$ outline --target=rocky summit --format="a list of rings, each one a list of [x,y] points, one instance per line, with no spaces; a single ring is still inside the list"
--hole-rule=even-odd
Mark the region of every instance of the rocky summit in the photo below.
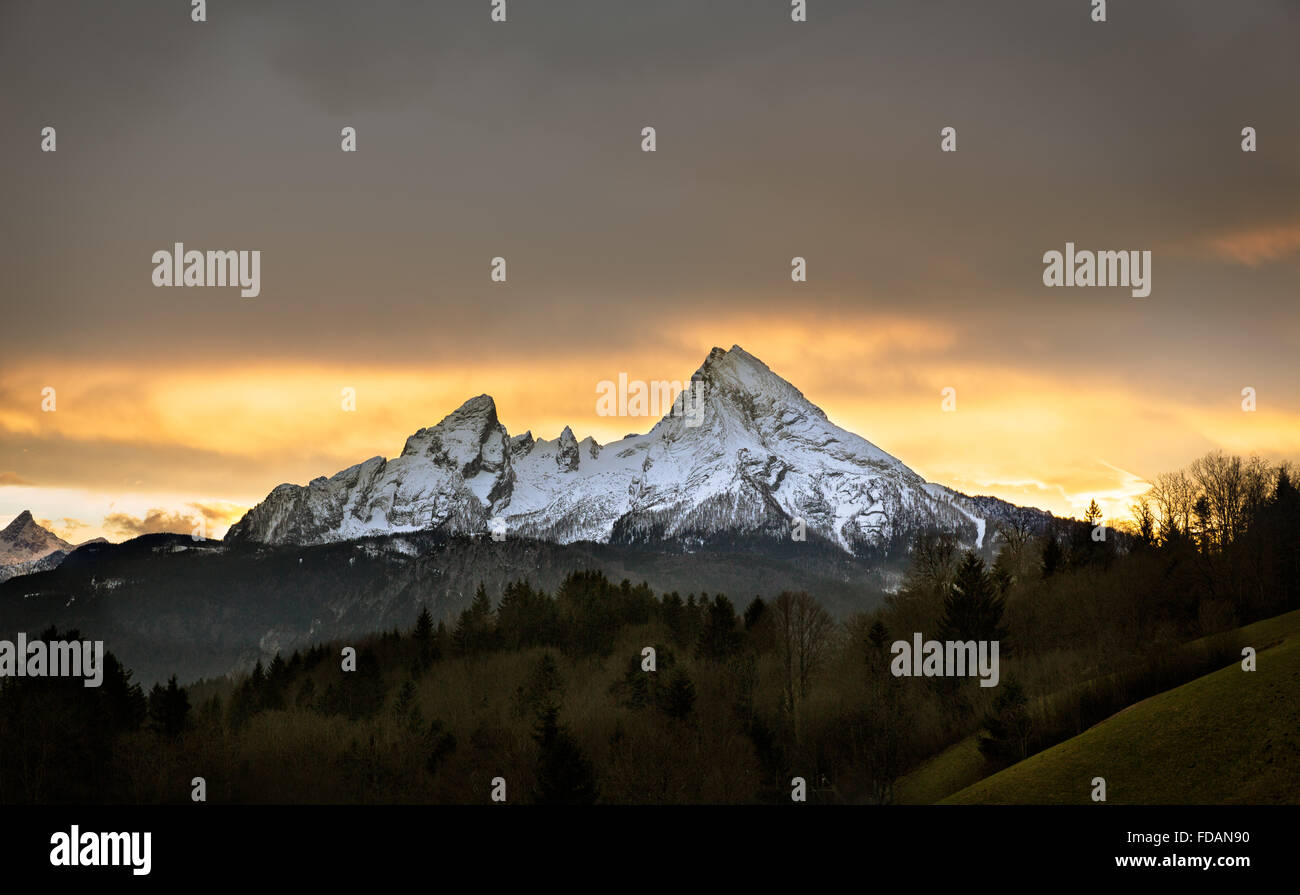
[[[989,498],[974,500],[941,485],[929,483],[903,463],[865,439],[835,425],[795,387],[737,345],[728,350],[715,347],[692,378],[703,395],[703,414],[696,419],[672,409],[648,432],[602,446],[589,437],[579,441],[567,426],[556,440],[536,439],[529,433],[512,437],[500,422],[491,396],[473,397],[436,425],[413,433],[396,459],[374,458],[303,486],[281,484],[230,529],[226,540],[305,545],[343,541],[366,536],[428,530],[457,534],[488,533],[493,519],[503,520],[508,534],[565,544],[581,541],[627,544],[706,541],[712,537],[764,535],[790,539],[799,528],[854,555],[867,548],[900,544],[917,529],[931,527],[956,531],[972,546],[980,546],[1000,511],[1017,509]]]

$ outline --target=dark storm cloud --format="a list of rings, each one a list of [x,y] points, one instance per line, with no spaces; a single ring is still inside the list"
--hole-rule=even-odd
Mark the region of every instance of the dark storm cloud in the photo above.
[[[1109,23],[1091,24],[1086,2],[811,3],[808,25],[791,25],[786,3],[511,0],[508,24],[490,24],[487,3],[261,3],[211,2],[207,24],[190,23],[186,3],[9,3],[0,14],[0,74],[12,123],[0,143],[14,202],[0,229],[10,272],[2,350],[11,361],[68,355],[220,367],[252,358],[415,361],[512,353],[580,353],[593,343],[638,345],[731,310],[797,317],[905,312],[939,318],[968,333],[958,351],[986,352],[993,341],[1037,364],[1065,364],[1082,338],[1113,362],[1176,368],[1189,349],[1231,330],[1255,359],[1280,358],[1296,255],[1249,272],[1205,248],[1212,240],[1250,229],[1294,226],[1300,194],[1300,119],[1295,115],[1300,17],[1294,3],[1111,3]],[[1110,296],[1041,290],[1041,254],[1070,240],[1098,248],[1150,248],[1156,253],[1155,292],[1144,309]],[[179,239],[196,248],[261,248],[265,291],[251,303],[215,290],[154,290],[148,256]],[[811,282],[792,295],[786,271],[794,253],[810,258]],[[61,145],[55,157],[34,151],[42,125],[58,125]],[[512,266],[508,286],[487,283],[488,259],[502,253]],[[1238,133],[1245,123],[1260,128],[1261,152],[1241,154]],[[938,129],[958,127],[959,153],[939,156]],[[360,153],[338,152],[341,125],[359,128]],[[658,127],[660,152],[639,153],[639,129]]]

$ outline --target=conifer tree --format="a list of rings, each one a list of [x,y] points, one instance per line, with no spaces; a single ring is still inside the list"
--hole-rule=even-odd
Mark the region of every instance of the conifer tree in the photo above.
[[[412,633],[412,639],[416,648],[416,664],[417,670],[422,671],[430,666],[435,659],[436,644],[434,640],[434,629],[432,617],[427,606],[422,606]]]
[[[178,685],[176,676],[172,675],[165,688],[160,684],[155,684],[150,693],[148,710],[151,727],[162,736],[173,739],[180,735],[186,725],[190,708],[187,691]]]
[[[944,601],[944,615],[939,628],[944,639],[962,641],[1002,641],[1006,633],[1001,624],[1004,610],[1004,602],[986,569],[984,561],[973,551],[967,551],[957,570],[955,578]]]
[[[288,684],[288,674],[287,665],[278,652],[268,669],[263,686],[261,705],[264,710],[282,709],[284,705],[283,688]]]
[[[868,640],[873,647],[878,650],[883,650],[889,642],[889,632],[882,620],[876,619],[868,633]]]
[[[458,651],[463,654],[471,654],[488,650],[494,646],[494,629],[492,605],[482,581],[480,582],[470,606],[460,614],[452,639]]]
[[[398,729],[409,737],[414,737],[420,734],[424,727],[423,717],[416,703],[416,687],[414,681],[408,679],[399,690],[395,699],[393,712],[397,722]]]
[[[741,636],[738,630],[738,621],[733,604],[723,595],[719,593],[708,607],[704,629],[701,633],[696,653],[706,659],[722,659],[736,652],[741,642]]]
[[[435,775],[443,762],[456,749],[457,743],[455,736],[451,732],[445,730],[442,722],[436,719],[430,722],[425,737],[426,758],[425,763],[425,770],[431,775]]]
[[[685,647],[690,645],[689,633],[687,619],[687,607],[677,591],[673,591],[663,598],[660,611],[663,620],[673,643],[680,647]]]
[[[1015,679],[1009,677],[1001,686],[992,708],[984,720],[985,733],[981,734],[978,743],[980,751],[988,758],[1004,763],[1022,760],[1028,756],[1029,742],[1032,726],[1028,710],[1028,701],[1023,689]]]
[[[1046,535],[1043,548],[1041,564],[1043,579],[1048,579],[1060,571],[1064,560],[1064,555],[1054,532],[1049,531]]]
[[[546,705],[558,703],[563,694],[564,682],[558,664],[549,652],[543,654],[531,668],[524,682],[517,688],[515,696],[515,706],[517,714],[525,717],[530,713],[538,711]]]
[[[1103,515],[1094,497],[1090,502],[1089,506],[1085,512],[1084,517],[1086,523],[1091,528],[1098,524],[1098,522]]]
[[[434,637],[434,648],[435,656],[440,657],[450,654],[453,648],[453,637],[444,620],[439,620],[437,628]]]
[[[534,734],[534,741],[538,744],[536,802],[540,804],[591,805],[597,800],[599,793],[592,765],[565,728],[558,723],[558,706],[549,703],[541,710]]]
[[[696,699],[696,693],[694,685],[690,678],[681,668],[674,670],[661,698],[661,709],[670,717],[681,720],[689,717],[693,710]]]

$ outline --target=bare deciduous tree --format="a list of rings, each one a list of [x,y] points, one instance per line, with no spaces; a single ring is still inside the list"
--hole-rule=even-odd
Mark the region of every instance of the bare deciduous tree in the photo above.
[[[778,656],[782,662],[785,676],[787,701],[793,707],[797,687],[800,698],[806,695],[809,682],[824,656],[833,624],[831,617],[812,596],[805,592],[781,592],[772,605]]]
[[[1150,492],[1157,518],[1159,534],[1162,541],[1167,542],[1190,531],[1193,522],[1197,491],[1195,484],[1184,470],[1163,473],[1156,477]]]
[[[1187,469],[1159,475],[1147,495],[1152,504],[1161,541],[1195,532],[1205,550],[1221,550],[1238,540],[1244,532],[1250,520],[1272,491],[1276,480],[1276,471],[1259,457],[1244,458],[1213,452],[1194,461]]]
[[[1010,583],[1030,577],[1037,569],[1038,557],[1033,548],[1036,542],[1036,536],[1029,522],[1023,519],[1014,519],[999,524],[997,528],[997,537],[1003,544],[998,553],[996,567],[999,573],[1005,573]]]

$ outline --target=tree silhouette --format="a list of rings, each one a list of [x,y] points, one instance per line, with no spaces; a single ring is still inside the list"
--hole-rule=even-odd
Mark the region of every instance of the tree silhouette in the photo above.
[[[148,711],[151,728],[163,736],[170,739],[178,737],[185,727],[190,707],[187,691],[178,686],[176,675],[172,675],[165,688],[160,684],[155,684],[150,692],[148,702]]]
[[[978,744],[981,752],[987,757],[996,761],[1009,762],[1019,761],[1027,757],[1032,726],[1028,710],[1028,701],[1021,686],[1014,678],[1008,678],[1002,685],[991,710],[984,719],[985,733],[980,736]]]
[[[439,657],[432,617],[427,606],[423,606],[418,616],[412,634],[412,639],[416,647],[416,667],[420,672],[427,668]]]
[[[592,765],[569,734],[557,721],[558,707],[553,704],[543,706],[534,734],[534,739],[538,746],[537,771],[537,789],[535,800],[538,804],[589,805],[596,801],[599,794]]]
[[[944,613],[940,626],[941,635],[948,640],[1002,641],[1007,633],[1001,624],[1004,611],[1004,602],[986,568],[983,560],[973,551],[967,551],[958,568],[955,578],[944,601]]]

